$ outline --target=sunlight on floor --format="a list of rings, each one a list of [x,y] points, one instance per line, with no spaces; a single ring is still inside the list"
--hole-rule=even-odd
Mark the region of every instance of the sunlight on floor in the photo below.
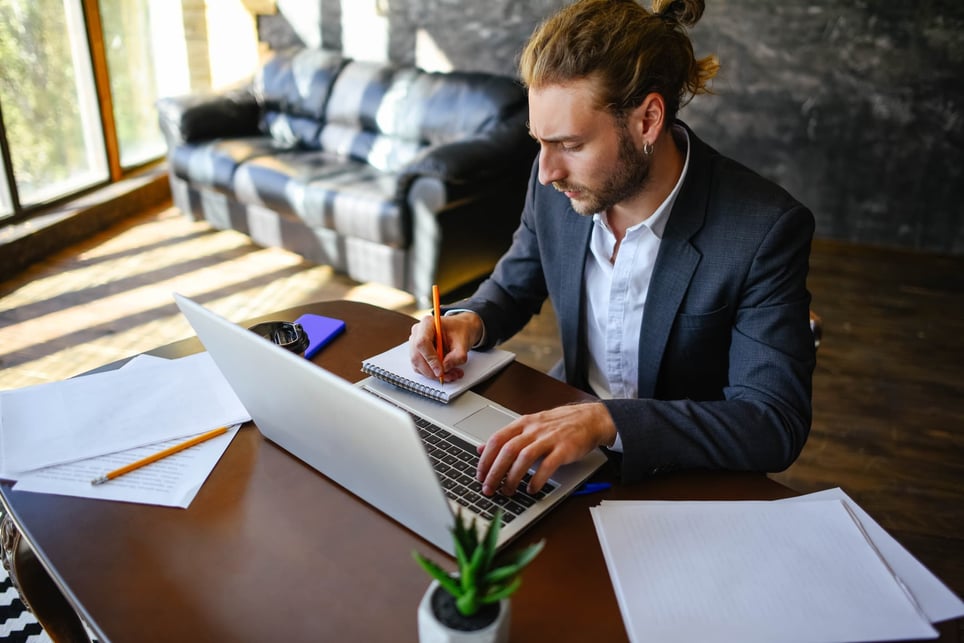
[[[361,284],[334,273],[330,267],[310,264],[295,254],[280,249],[257,247],[237,231],[213,231],[207,224],[190,221],[171,207],[139,217],[56,255],[0,285],[0,367],[0,390],[64,379],[99,366],[194,334],[173,303],[171,292],[179,292],[200,301],[222,315],[238,322],[308,302],[342,298],[365,302],[409,313],[415,313],[414,298],[407,293],[374,284]]]

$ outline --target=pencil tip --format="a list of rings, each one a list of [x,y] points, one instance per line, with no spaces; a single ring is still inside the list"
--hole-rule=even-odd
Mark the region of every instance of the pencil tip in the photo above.
[[[94,485],[99,485],[107,482],[108,480],[109,479],[105,476],[101,476],[92,480],[91,479],[91,484]]]

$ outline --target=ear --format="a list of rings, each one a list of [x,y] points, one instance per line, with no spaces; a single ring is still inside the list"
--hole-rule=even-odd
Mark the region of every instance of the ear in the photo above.
[[[658,93],[652,92],[644,98],[641,104],[630,113],[628,125],[638,144],[649,143],[654,144],[664,128],[666,111],[664,98]]]

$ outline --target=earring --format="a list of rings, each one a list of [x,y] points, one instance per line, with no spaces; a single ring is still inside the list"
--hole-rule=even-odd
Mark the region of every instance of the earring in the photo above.
[[[651,156],[654,152],[654,145],[650,142],[644,142],[642,149],[643,154],[647,156]]]

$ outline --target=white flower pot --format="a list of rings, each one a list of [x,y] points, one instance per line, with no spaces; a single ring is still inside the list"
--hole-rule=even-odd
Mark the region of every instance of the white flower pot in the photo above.
[[[420,643],[506,643],[509,638],[510,608],[510,599],[504,599],[499,602],[499,611],[494,621],[480,629],[467,631],[450,628],[438,620],[432,607],[432,597],[439,585],[437,581],[433,581],[423,596],[418,608],[418,630]]]

